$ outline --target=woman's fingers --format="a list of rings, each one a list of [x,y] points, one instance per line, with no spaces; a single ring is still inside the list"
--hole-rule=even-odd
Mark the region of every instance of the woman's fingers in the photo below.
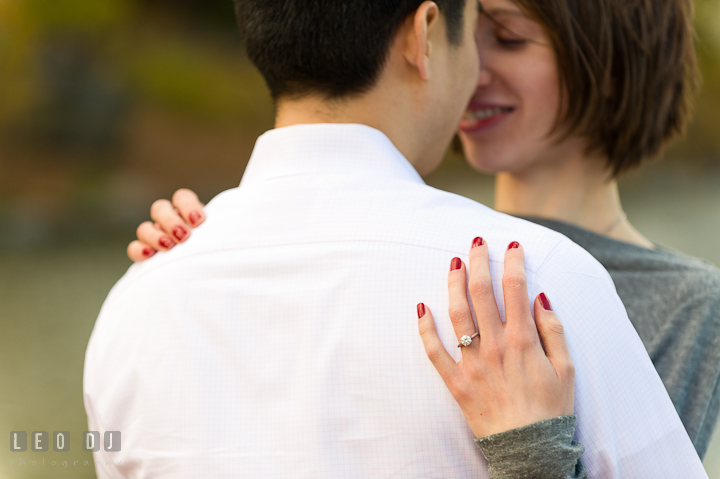
[[[536,328],[531,315],[530,304],[528,298],[524,250],[518,242],[513,242],[508,247],[505,257],[505,267],[502,281],[506,321],[508,332],[522,338],[529,340],[535,340],[537,336]]]
[[[448,277],[449,303],[449,315],[455,331],[458,341],[464,336],[471,336],[477,331],[468,301],[467,288],[466,269],[464,263],[458,258],[454,258],[451,262],[450,271]]]
[[[575,369],[568,347],[563,325],[552,310],[552,306],[546,294],[542,293],[535,299],[535,322],[547,357],[555,371],[557,377],[562,385],[564,392],[562,404],[564,414],[572,414],[574,407],[574,391]]]
[[[449,382],[455,374],[457,370],[457,365],[445,348],[439,338],[431,311],[422,303],[417,305],[419,321],[418,324],[419,332],[423,342],[426,353],[432,363],[449,388]]]
[[[572,361],[567,344],[566,338],[563,325],[552,310],[552,306],[546,294],[542,293],[535,299],[535,321],[540,338],[541,338],[546,355],[557,371],[559,369],[564,370]]]
[[[197,195],[192,190],[186,189],[179,189],[174,193],[172,200],[172,205],[176,208],[180,215],[191,227],[195,228],[204,222],[205,218],[203,210],[204,206],[200,201]]]
[[[149,246],[157,251],[167,251],[171,249],[175,246],[175,242],[163,231],[153,223],[148,221],[141,224],[138,228],[136,233],[139,241],[145,245]]]
[[[183,243],[190,235],[190,226],[179,214],[170,201],[166,200],[158,200],[151,206],[151,217],[159,227],[177,243]],[[138,237],[142,242],[144,240]]]
[[[128,256],[132,261],[137,262],[150,258],[158,251],[167,251],[177,244],[186,241],[190,235],[191,229],[198,226],[204,222],[205,218],[203,210],[204,206],[193,191],[186,189],[180,189],[175,192],[172,203],[167,200],[157,200],[151,207],[151,217],[155,223],[147,222],[141,224],[137,231],[138,241],[133,241],[128,247],[127,252]]]
[[[134,262],[140,262],[150,258],[156,253],[156,250],[150,246],[136,240],[132,242],[128,245],[127,252],[128,257]]]
[[[135,262],[142,261],[151,257],[158,251],[167,251],[177,244],[185,241],[189,238],[191,229],[198,226],[204,222],[205,218],[203,210],[204,206],[193,191],[186,189],[180,189],[175,192],[172,203],[167,200],[157,200],[151,207],[151,217],[155,223],[147,222],[141,224],[137,231],[138,241],[131,242],[127,250],[128,257]]]
[[[502,323],[497,306],[489,266],[489,258],[488,245],[482,238],[478,237],[473,242],[470,254],[469,291],[475,313],[480,334],[482,338],[496,340],[502,330]]]

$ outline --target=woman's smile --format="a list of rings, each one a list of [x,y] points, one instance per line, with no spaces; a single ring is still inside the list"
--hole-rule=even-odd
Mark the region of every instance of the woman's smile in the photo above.
[[[492,104],[476,102],[472,102],[469,106],[460,124],[460,130],[465,133],[471,133],[481,131],[497,125],[502,122],[515,111],[514,107],[496,105]]]

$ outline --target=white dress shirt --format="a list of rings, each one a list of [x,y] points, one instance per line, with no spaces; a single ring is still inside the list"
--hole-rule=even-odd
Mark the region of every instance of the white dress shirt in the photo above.
[[[501,283],[504,253],[509,243],[517,240],[525,247],[529,300],[545,291],[564,324],[577,373],[575,411],[579,418],[576,439],[587,447],[583,458],[592,479],[621,477],[668,478],[707,477],[658,375],[629,320],[607,272],[589,254],[562,235],[525,221],[504,215],[468,199],[429,187],[383,133],[362,125],[335,124],[295,126],[266,132],[258,141],[240,187],[222,193],[206,207],[207,221],[182,245],[131,268],[109,294],[94,329],[86,355],[84,389],[90,430],[122,432],[122,452],[96,452],[96,467],[100,478],[488,478],[487,465],[459,408],[425,354],[417,328],[416,304],[423,301],[433,311],[442,341],[458,360],[460,353],[448,315],[447,275],[452,257],[467,258],[473,237],[482,236],[489,244],[496,295],[502,310]]]

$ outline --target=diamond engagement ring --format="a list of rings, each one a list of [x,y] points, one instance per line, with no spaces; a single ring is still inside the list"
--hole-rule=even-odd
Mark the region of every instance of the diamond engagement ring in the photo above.
[[[460,348],[470,346],[474,338],[479,336],[480,332],[476,332],[471,336],[465,335],[460,338],[460,344],[458,344],[459,349]]]

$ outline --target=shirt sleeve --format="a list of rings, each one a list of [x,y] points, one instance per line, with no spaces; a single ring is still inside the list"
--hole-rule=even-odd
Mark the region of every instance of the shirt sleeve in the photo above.
[[[587,479],[587,470],[580,458],[585,450],[581,444],[573,441],[577,416],[569,415],[545,420],[519,428],[474,440],[487,460],[491,479],[510,479],[532,477],[547,479]]]
[[[531,299],[543,291],[548,296],[558,317],[564,325],[569,351],[576,368],[575,387],[576,440],[587,449],[582,459],[590,477],[636,477],[640,471],[646,477],[707,477],[699,457],[641,340],[628,318],[627,313],[606,270],[588,253],[570,242],[557,247],[538,269],[533,285],[527,284]]]

